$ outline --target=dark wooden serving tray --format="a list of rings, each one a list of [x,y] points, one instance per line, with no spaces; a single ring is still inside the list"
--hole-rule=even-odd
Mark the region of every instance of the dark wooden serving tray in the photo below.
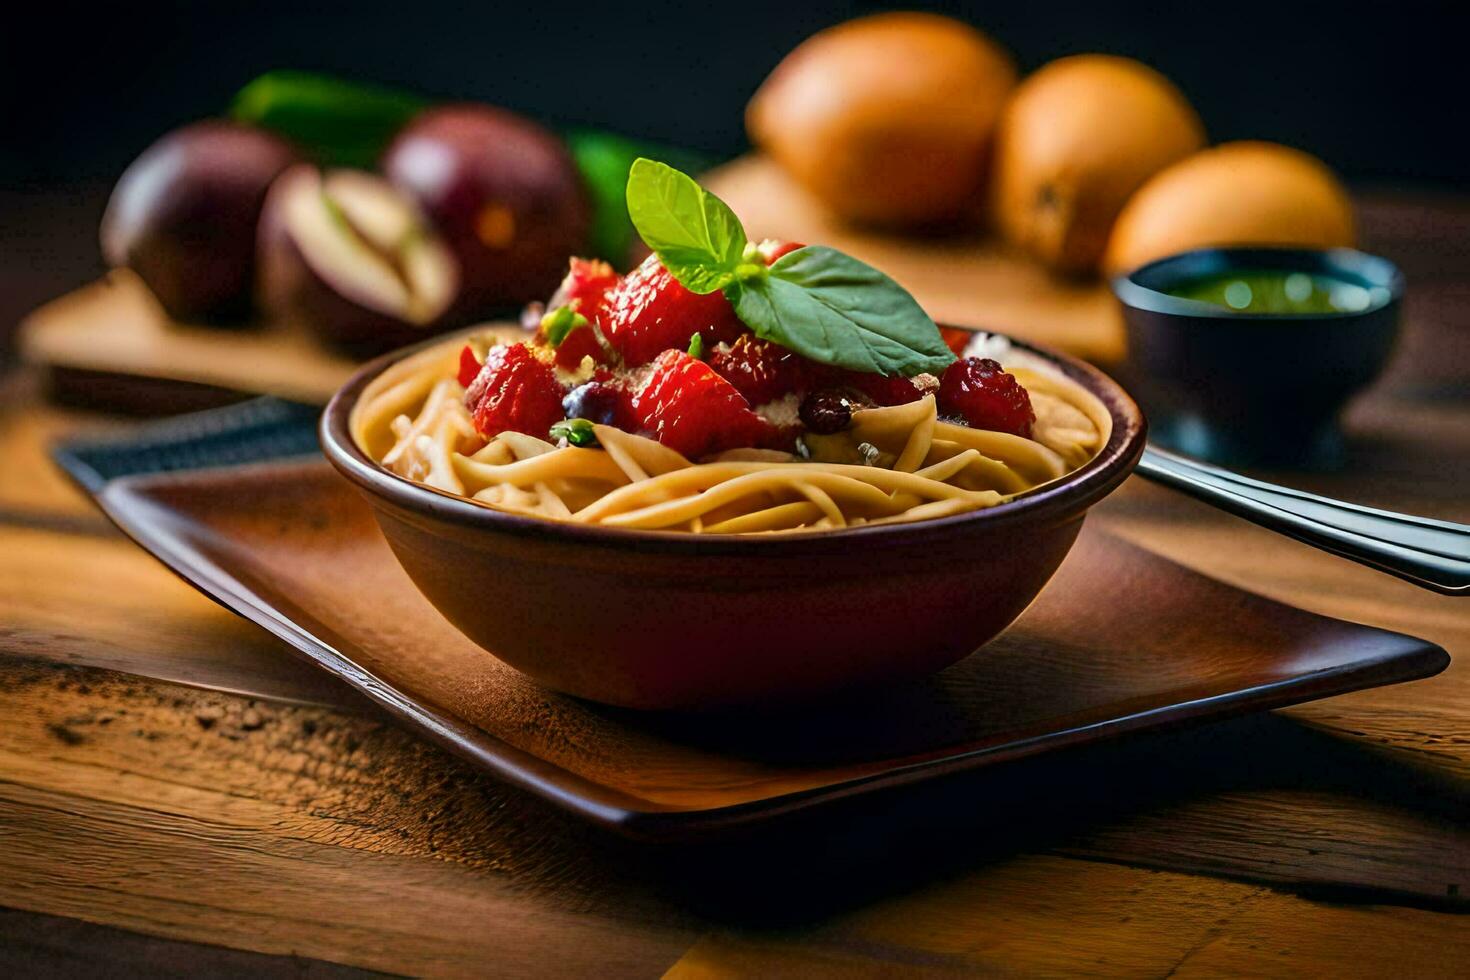
[[[1107,535],[1086,530],[1053,582],[1014,627],[979,653],[923,683],[798,711],[756,711],[700,717],[643,714],[589,704],[541,689],[461,636],[420,596],[390,553],[362,499],[319,459],[93,480],[100,505],[123,530],[202,591],[283,639],[296,651],[359,690],[406,724],[488,770],[595,822],[635,836],[672,839],[759,821],[827,801],[1131,733],[1264,709],[1432,675],[1448,663],[1444,650],[1416,638],[1312,615],[1211,580]],[[495,582],[485,582],[485,601],[494,601]]]

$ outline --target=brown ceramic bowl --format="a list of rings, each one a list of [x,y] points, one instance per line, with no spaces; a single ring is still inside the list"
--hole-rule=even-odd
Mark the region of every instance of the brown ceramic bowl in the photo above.
[[[494,655],[548,687],[595,701],[643,709],[710,709],[798,700],[928,675],[964,658],[1001,632],[1030,604],[1069,552],[1088,508],[1115,489],[1133,469],[1144,446],[1146,424],[1137,405],[1118,384],[1086,363],[1020,343],[1016,345],[1046,358],[1098,397],[1111,413],[1113,430],[1103,451],[1074,473],[994,508],[926,521],[770,536],[711,536],[578,525],[504,513],[393,475],[368,457],[351,438],[348,418],[361,392],[378,374],[411,351],[394,352],[365,366],[331,399],[319,433],[326,456],[366,497],[395,555],[427,599],[458,629]]]

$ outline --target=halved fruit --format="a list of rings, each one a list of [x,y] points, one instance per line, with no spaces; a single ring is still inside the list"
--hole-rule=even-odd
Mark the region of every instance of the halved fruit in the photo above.
[[[300,323],[327,341],[360,354],[387,349],[425,337],[441,324],[460,287],[457,261],[406,196],[381,179],[365,172],[341,170],[322,173],[307,164],[286,171],[272,186],[262,216],[258,241],[262,306],[279,318]]]

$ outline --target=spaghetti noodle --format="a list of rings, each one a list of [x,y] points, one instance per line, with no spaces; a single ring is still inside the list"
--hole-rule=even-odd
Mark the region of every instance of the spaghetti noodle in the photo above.
[[[803,455],[763,449],[735,449],[695,462],[653,440],[606,425],[594,426],[598,447],[562,445],[508,430],[486,440],[477,434],[455,371],[463,339],[434,346],[392,366],[365,389],[350,418],[353,437],[368,455],[399,476],[503,511],[602,526],[721,534],[814,530],[921,520],[990,507],[1059,478],[1085,463],[1107,443],[1111,425],[1109,413],[1096,397],[1038,357],[1010,349],[1002,337],[978,337],[1028,391],[1037,417],[1030,438],[954,424],[939,417],[933,395],[908,404],[856,411],[847,430],[831,435],[805,434]],[[482,336],[492,344],[511,339],[505,331]]]

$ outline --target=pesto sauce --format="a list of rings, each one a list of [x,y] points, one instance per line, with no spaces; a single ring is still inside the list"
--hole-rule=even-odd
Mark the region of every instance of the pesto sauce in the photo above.
[[[1236,312],[1252,314],[1327,314],[1360,312],[1387,299],[1387,291],[1380,288],[1370,289],[1345,280],[1299,272],[1280,270],[1241,270],[1222,275],[1206,277],[1183,283],[1167,291],[1171,296],[1208,303]]]

